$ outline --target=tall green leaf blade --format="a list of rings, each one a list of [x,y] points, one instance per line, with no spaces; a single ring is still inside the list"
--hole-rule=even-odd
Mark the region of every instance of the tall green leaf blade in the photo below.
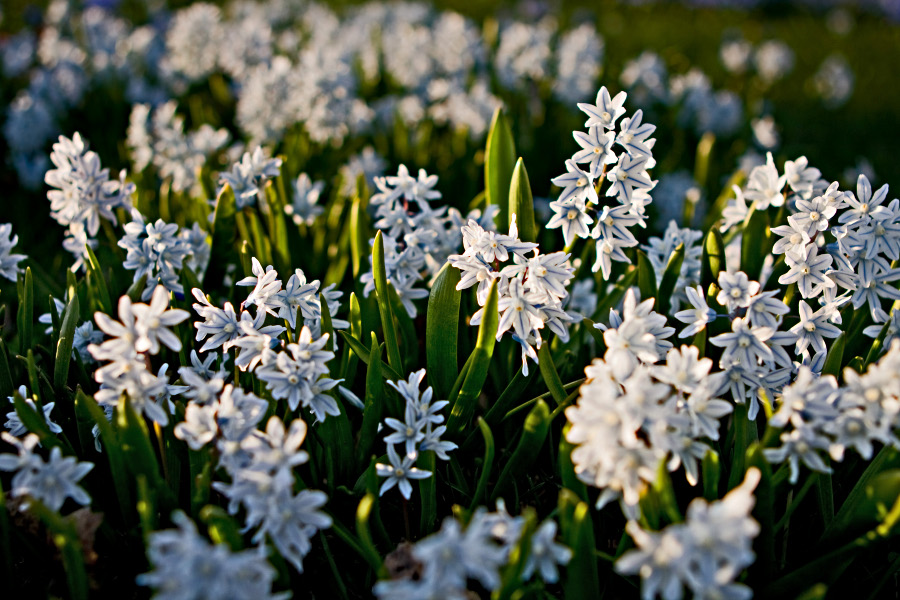
[[[485,183],[486,201],[488,205],[493,204],[500,206],[500,211],[498,215],[498,223],[504,224],[509,222],[508,202],[511,179],[516,160],[515,146],[511,130],[501,107],[497,108],[493,116],[488,135],[485,154]]]
[[[538,400],[526,418],[523,427],[522,434],[512,455],[502,470],[492,495],[492,500],[497,499],[504,490],[533,464],[545,441],[549,431],[550,421],[550,413],[549,408],[543,400]]]
[[[426,319],[426,333],[425,338],[427,371],[428,379],[438,398],[447,398],[449,393],[458,374],[457,357],[458,334],[461,294],[456,288],[460,280],[460,271],[447,263],[438,274],[433,283],[429,298]]]
[[[641,294],[641,300],[647,300],[651,298],[657,298],[658,292],[655,273],[652,265],[646,254],[641,250],[637,250],[638,287]]]
[[[76,293],[71,299],[67,305],[63,315],[57,346],[54,367],[54,388],[57,394],[61,394],[65,387],[72,358],[74,335],[80,315],[79,299]]]
[[[26,269],[19,288],[19,304],[17,318],[17,323],[19,334],[19,354],[23,355],[33,347],[34,298],[33,282],[33,278],[30,266]]]
[[[496,340],[496,334],[499,322],[497,281],[493,281],[484,308],[482,320],[479,327],[476,345],[470,358],[469,368],[457,397],[450,398],[451,406],[451,412],[447,426],[449,434],[453,435],[459,432],[472,416],[477,398],[480,393],[486,379]]]
[[[76,412],[83,411],[88,413],[98,428],[104,452],[109,462],[111,472],[119,506],[125,519],[132,504],[130,490],[128,482],[128,473],[122,452],[116,432],[102,409],[97,403],[94,398],[84,393],[79,386],[76,392]]]
[[[767,234],[768,220],[768,215],[766,211],[758,210],[753,210],[744,228],[741,245],[741,268],[751,280],[758,280],[760,275],[765,257],[770,251]]]
[[[550,350],[548,340],[541,345],[539,352],[539,368],[543,378],[551,394],[558,406],[565,402],[567,395],[562,382],[555,366]]]
[[[701,283],[705,291],[710,285],[716,283],[720,271],[725,270],[725,244],[721,234],[715,227],[709,231],[704,242],[701,263]]]
[[[559,500],[561,542],[572,550],[572,557],[565,570],[563,582],[564,596],[565,600],[594,600],[601,597],[594,531],[588,504],[580,499],[568,489],[562,489]]]
[[[528,175],[522,158],[520,156],[515,165],[511,180],[508,203],[509,207],[509,224],[512,225],[513,215],[515,215],[518,228],[518,236],[520,240],[527,242],[537,242],[537,230],[534,217],[534,203]]]
[[[233,191],[230,186],[226,184],[219,193],[217,198],[213,221],[213,229],[209,268],[207,269],[206,280],[214,282],[221,281],[225,273],[226,265],[232,262],[234,253],[233,245],[236,237],[236,216],[237,212],[236,203]]]
[[[91,280],[93,290],[102,311],[107,314],[112,314],[113,308],[111,298],[103,272],[100,264],[89,244],[85,248],[87,256],[86,267]]]
[[[373,269],[378,305],[388,357],[388,364],[398,373],[404,373],[403,363],[399,348],[394,322],[394,318],[388,290],[385,262],[385,253],[382,233],[380,229],[376,234],[373,246]]]
[[[671,304],[671,297],[675,291],[675,287],[680,274],[684,259],[685,253],[685,247],[683,243],[680,243],[670,258],[660,283],[658,293],[658,297],[656,310],[663,315],[668,315]]]
[[[369,455],[376,439],[378,426],[382,419],[384,396],[384,384],[382,371],[381,348],[374,333],[372,333],[372,343],[368,358],[368,367],[366,373],[366,383],[363,416],[356,447],[356,463],[361,468],[369,463]]]

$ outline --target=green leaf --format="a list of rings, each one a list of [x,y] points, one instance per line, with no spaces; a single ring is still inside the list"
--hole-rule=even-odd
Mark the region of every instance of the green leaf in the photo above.
[[[8,358],[8,353],[5,341],[0,338],[0,397],[11,397],[15,387],[12,377],[12,374]]]
[[[493,204],[500,206],[500,211],[498,215],[498,223],[504,224],[509,222],[508,200],[512,175],[516,161],[516,154],[513,136],[502,109],[498,107],[494,113],[488,134],[485,155],[485,183],[486,201],[488,205]]]
[[[100,305],[101,311],[109,315],[113,314],[113,307],[111,298],[103,272],[100,264],[89,244],[85,248],[87,256],[86,267],[94,293]]]
[[[560,534],[562,543],[572,550],[572,556],[564,572],[563,587],[565,600],[595,600],[601,597],[594,531],[589,505],[567,489],[562,489],[559,496]]]
[[[820,541],[824,543],[846,537],[849,533],[858,531],[861,523],[865,523],[873,519],[870,489],[875,479],[882,473],[900,468],[900,452],[890,446],[884,446],[866,468],[852,488],[829,526],[825,530]]]
[[[401,356],[405,356],[403,373],[415,370],[419,353],[418,338],[416,331],[415,325],[406,308],[403,304],[392,283],[388,282],[387,287],[391,305],[392,313],[399,327],[403,343]]]
[[[127,463],[135,476],[142,475],[153,485],[162,487],[165,485],[160,475],[158,463],[149,436],[149,432],[143,417],[135,411],[128,396],[123,394],[118,404],[116,411],[119,440],[122,451],[127,458]]]
[[[509,460],[502,470],[492,495],[492,502],[497,499],[500,495],[513,481],[518,479],[534,462],[543,445],[549,431],[550,419],[550,412],[546,403],[542,400],[538,400],[534,407],[526,417],[521,437]]]
[[[33,348],[34,297],[33,282],[33,278],[30,266],[25,269],[24,277],[20,280],[19,291],[19,304],[17,316],[17,324],[19,335],[19,354],[25,355],[27,351]]]
[[[529,386],[539,372],[532,369],[528,375],[524,375],[520,367],[506,388],[488,410],[484,417],[489,425],[496,426],[510,409],[511,405],[517,401],[521,400],[522,395]],[[475,432],[471,433],[474,437]]]
[[[771,250],[768,243],[769,234],[767,236],[768,222],[768,215],[766,211],[751,209],[751,213],[743,231],[741,254],[741,270],[745,272],[751,280],[758,280],[761,272],[764,260]]]
[[[130,489],[128,485],[128,473],[118,438],[110,422],[93,397],[87,395],[79,387],[76,391],[76,413],[83,411],[90,415],[99,430],[104,453],[109,463],[118,502],[117,503],[122,513],[123,520],[127,520],[128,511],[132,506]]]
[[[450,399],[451,411],[447,426],[448,435],[457,435],[468,422],[474,411],[476,401],[486,380],[496,340],[496,334],[499,322],[497,283],[495,279],[491,284],[482,319],[479,327],[476,345],[470,358],[470,364],[458,396]]]
[[[146,287],[147,279],[147,275],[144,274],[130,285],[125,294],[130,298],[132,302],[140,302],[143,291]]]
[[[539,352],[539,369],[551,395],[558,406],[565,402],[567,395],[562,382],[556,369],[549,346],[549,339],[541,345]]]
[[[54,367],[54,388],[58,396],[62,394],[65,388],[72,358],[74,335],[80,316],[80,309],[79,300],[77,294],[71,298],[64,311],[57,346]]]
[[[449,393],[458,374],[457,360],[458,330],[460,309],[461,293],[456,287],[460,280],[460,271],[446,263],[435,278],[429,297],[426,318],[426,333],[425,337],[427,373],[429,382],[438,398],[447,398]]]
[[[701,264],[701,284],[704,290],[707,290],[711,284],[717,283],[718,273],[725,269],[725,245],[721,233],[715,228],[711,228],[704,241]]]
[[[515,214],[519,240],[527,242],[537,242],[537,231],[534,218],[534,203],[528,175],[522,158],[520,157],[516,163],[512,175],[508,198],[509,212],[509,222],[511,226]]]
[[[707,501],[711,502],[719,499],[719,491],[720,471],[719,454],[710,448],[703,457],[701,465],[701,477],[703,489],[703,496]]]
[[[381,348],[374,333],[372,333],[372,343],[368,358],[368,366],[366,374],[366,382],[363,417],[356,448],[356,462],[360,469],[369,463],[369,455],[377,435],[378,426],[382,419],[384,396],[384,384],[382,371]]]
[[[210,260],[205,279],[212,282],[221,282],[224,276],[226,266],[234,260],[234,243],[236,235],[236,217],[237,211],[235,197],[230,185],[225,184],[218,194],[213,220],[213,229],[210,256]]]
[[[364,363],[368,364],[369,351],[362,342],[344,330],[338,330],[337,332],[351,347],[351,348]],[[389,365],[382,361],[381,366],[383,377],[388,380],[392,380],[396,381],[403,378]]]
[[[490,427],[484,419],[480,418],[476,421],[484,441],[485,449],[481,472],[469,508],[471,512],[480,504],[486,501],[485,494],[492,469],[495,455],[495,446],[493,436]]]
[[[419,469],[430,472],[432,476],[422,479],[420,479],[418,483],[421,501],[420,526],[420,535],[424,537],[432,533],[437,519],[436,476],[436,457],[434,451],[429,450],[420,453],[416,464]]]
[[[367,247],[366,218],[365,209],[359,196],[354,197],[350,212],[350,246],[351,250],[352,270],[355,281],[359,279],[361,269],[365,262],[364,258],[368,251]]]
[[[655,273],[651,263],[645,253],[641,250],[637,250],[637,255],[638,285],[641,295],[641,301],[657,297],[658,295]]]
[[[387,283],[383,237],[380,229],[376,234],[373,246],[373,269],[378,305],[388,357],[388,362],[395,372],[404,373],[403,363],[398,344]]]
[[[567,439],[568,432],[571,426],[568,422],[563,428],[559,443],[558,456],[558,461],[561,478],[562,487],[569,490],[577,495],[579,499],[585,502],[587,501],[587,489],[585,484],[577,477],[574,464],[571,459],[571,454],[575,447]]]
[[[638,269],[632,269],[624,274],[620,281],[616,285],[612,291],[604,296],[599,303],[595,315],[599,321],[605,321],[609,316],[609,311],[617,305],[630,287],[632,287],[638,275]]]
[[[379,576],[386,574],[383,562],[372,540],[369,525],[372,510],[376,503],[377,499],[372,493],[367,493],[360,502],[357,509],[356,518],[356,523],[357,535],[360,542],[360,546],[369,565]]]
[[[31,407],[19,393],[18,390],[14,390],[12,398],[15,412],[29,433],[36,434],[40,440],[42,446],[49,448],[58,447],[62,448],[62,444],[61,439],[51,432],[45,420],[42,412]]]
[[[234,552],[240,551],[243,547],[242,535],[238,526],[234,520],[225,510],[220,507],[212,505],[207,505],[200,512],[200,520],[207,525],[210,538],[214,544],[225,544]]]
[[[832,375],[836,377],[840,376],[842,362],[844,351],[846,344],[846,336],[845,332],[841,332],[838,337],[834,340],[829,348],[822,371],[822,375]]]
[[[679,243],[669,260],[661,281],[659,287],[656,305],[656,310],[663,315],[668,315],[671,304],[671,298],[675,291],[675,287],[680,274],[685,254],[685,247],[683,243]]]

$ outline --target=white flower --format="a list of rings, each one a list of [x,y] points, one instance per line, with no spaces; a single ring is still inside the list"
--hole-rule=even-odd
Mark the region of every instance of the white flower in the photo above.
[[[179,529],[157,531],[149,534],[147,549],[148,558],[153,570],[138,576],[137,584],[157,589],[156,598],[167,600],[179,598],[215,599],[230,596],[263,600],[283,599],[284,595],[275,595],[270,591],[278,573],[266,561],[266,545],[260,545],[255,548],[237,552],[231,552],[226,544],[211,545],[199,535],[193,522],[183,512],[176,512],[171,518]]]
[[[33,452],[38,443],[38,437],[31,433],[21,440],[4,431],[0,435],[3,441],[15,447],[18,451],[18,456],[7,454],[0,454],[0,471],[15,471],[12,481],[10,495],[15,498],[30,497],[40,501],[51,511],[58,512],[68,497],[80,505],[89,505],[92,499],[78,483],[95,465],[88,462],[78,462],[75,457],[63,457],[59,445],[51,448],[49,460],[45,461]]]
[[[836,338],[841,334],[841,330],[837,327],[828,322],[833,311],[832,307],[825,306],[814,312],[805,301],[801,300],[799,304],[799,322],[789,330],[797,336],[796,349],[797,353],[807,353],[807,349],[810,345],[816,353],[827,352],[825,338]]]
[[[829,278],[824,275],[831,265],[834,259],[828,254],[818,255],[818,247],[814,244],[809,244],[803,254],[795,256],[790,254],[785,254],[785,261],[790,268],[788,272],[779,277],[778,282],[785,285],[796,283],[803,298],[810,298],[819,294],[821,289],[834,287],[835,283]]]
[[[771,206],[779,207],[784,203],[785,197],[782,191],[785,186],[785,176],[779,176],[771,152],[768,152],[765,166],[755,167],[750,173],[748,180],[747,187],[744,192],[744,197],[751,202],[756,210],[764,210]]]
[[[161,343],[175,352],[179,352],[182,347],[182,343],[174,333],[167,328],[179,324],[189,317],[189,313],[181,309],[168,309],[169,296],[165,287],[157,286],[153,293],[150,304],[136,304],[132,308],[135,319],[135,330],[137,334],[134,347],[137,352],[148,352],[155,355],[159,352]]]
[[[707,304],[701,286],[685,288],[685,293],[692,308],[676,312],[673,316],[680,321],[689,325],[679,335],[679,337],[689,337],[694,335],[705,328],[707,324],[716,317],[716,313]]]
[[[21,261],[27,258],[25,255],[12,253],[12,249],[18,242],[18,235],[12,235],[12,224],[0,224],[0,275],[11,281],[15,282],[17,278],[17,273],[22,271],[18,264]]]
[[[381,496],[394,486],[398,486],[402,496],[407,500],[411,497],[412,491],[411,479],[423,479],[432,476],[431,472],[418,469],[414,467],[416,456],[404,455],[402,460],[394,448],[393,444],[387,444],[387,451],[389,464],[376,463],[377,476],[387,478],[378,491]]]
[[[760,286],[758,282],[750,281],[745,273],[741,271],[734,273],[730,273],[726,271],[720,271],[718,278],[718,283],[720,290],[716,297],[716,301],[721,305],[726,307],[731,314],[738,308],[745,308],[749,306],[751,296],[755,295],[759,290]]]
[[[748,319],[742,318],[735,318],[732,322],[732,333],[726,333],[710,338],[710,343],[723,348],[721,363],[726,364],[734,361],[746,368],[755,366],[758,359],[764,360],[773,360],[772,350],[764,343],[775,333],[773,329],[766,327],[750,327]]]
[[[585,123],[585,127],[599,126],[609,130],[615,129],[615,121],[626,112],[623,106],[628,94],[624,92],[620,92],[613,98],[611,98],[607,89],[604,85],[597,93],[596,102],[594,105],[583,103],[577,104],[578,108],[588,115],[588,119]]]
[[[522,572],[523,581],[527,581],[537,569],[540,573],[542,579],[547,583],[554,583],[559,579],[557,564],[566,565],[572,557],[572,552],[569,548],[554,542],[557,529],[556,522],[547,519],[537,530],[533,535],[531,541],[531,551]]]
[[[323,181],[312,182],[309,176],[305,173],[301,173],[293,185],[293,202],[284,207],[285,213],[292,217],[294,223],[298,225],[303,224],[310,226],[315,222],[316,218],[324,212],[324,208],[318,204],[324,185]]]

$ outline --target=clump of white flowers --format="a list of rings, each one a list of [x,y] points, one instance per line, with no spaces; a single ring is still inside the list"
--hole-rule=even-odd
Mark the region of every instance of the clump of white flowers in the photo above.
[[[213,545],[200,536],[193,522],[181,511],[171,516],[178,529],[163,530],[151,533],[148,540],[147,556],[153,570],[138,576],[138,584],[156,589],[156,598],[185,598],[212,599],[232,595],[263,600],[285,598],[285,594],[273,594],[271,589],[278,572],[267,562],[265,545],[233,553],[225,544]]]
[[[30,433],[22,439],[17,438],[5,431],[0,433],[0,439],[15,448],[18,454],[0,454],[0,471],[14,472],[10,494],[14,498],[26,498],[32,498],[41,502],[50,510],[58,513],[68,498],[81,505],[90,505],[91,499],[88,494],[78,483],[94,467],[92,463],[79,461],[71,456],[63,457],[60,447],[56,445],[51,449],[49,459],[45,461],[34,449],[40,444],[38,436]]]
[[[398,553],[410,554],[416,568],[411,571],[421,573],[416,579],[408,576],[378,582],[373,589],[378,599],[409,598],[466,598],[467,580],[474,580],[490,591],[498,590],[501,583],[501,569],[509,562],[511,553],[519,544],[525,525],[525,517],[512,517],[507,511],[503,500],[498,500],[496,512],[488,512],[484,506],[477,509],[466,526],[453,518],[445,519],[439,531],[419,541],[410,548],[398,549]],[[549,519],[541,524],[531,537],[529,557],[522,569],[522,580],[527,581],[537,572],[546,583],[555,583],[559,578],[558,565],[566,565],[573,555],[570,549],[554,541],[557,527],[553,520]]]
[[[161,425],[169,423],[169,407],[163,405],[173,392],[168,384],[167,364],[155,375],[150,371],[146,355],[157,355],[164,346],[175,352],[181,351],[182,342],[171,329],[189,317],[186,310],[168,308],[169,300],[168,293],[163,286],[157,286],[153,292],[150,304],[133,304],[127,294],[121,297],[118,304],[119,322],[101,312],[94,313],[97,325],[109,338],[99,344],[89,344],[88,350],[93,358],[106,363],[95,371],[94,378],[100,385],[100,390],[94,395],[99,405],[114,407],[123,395],[127,395],[136,412]]]
[[[115,225],[117,220],[114,210],[118,208],[131,209],[131,197],[136,186],[125,181],[125,170],[120,171],[119,180],[109,180],[109,169],[102,168],[99,157],[94,151],[88,151],[85,142],[77,131],[71,139],[61,136],[54,145],[50,158],[56,168],[48,171],[45,176],[45,181],[52,189],[46,193],[51,204],[51,215],[59,224],[68,228],[64,247],[75,255],[76,262],[72,269],[77,270],[83,263],[86,252],[85,247],[96,243],[94,239],[100,228],[102,218]]]
[[[576,239],[590,237],[596,240],[597,256],[592,271],[602,271],[605,280],[610,278],[613,260],[630,263],[630,259],[622,249],[638,246],[638,241],[628,228],[637,225],[645,227],[645,207],[651,200],[649,192],[656,185],[647,171],[656,164],[651,151],[656,140],[650,137],[656,129],[654,125],[642,122],[644,113],[639,109],[632,117],[624,117],[626,93],[622,92],[611,98],[605,85],[598,92],[595,104],[578,103],[578,107],[589,117],[585,124],[588,132],[574,132],[574,136],[581,149],[566,162],[567,173],[553,179],[553,183],[563,189],[558,199],[550,204],[554,214],[547,224],[548,228],[561,228],[566,245],[570,248]],[[618,204],[602,206],[599,194],[605,178],[609,183],[605,196],[615,198]]]
[[[388,385],[392,386],[404,401],[404,419],[386,418],[384,424],[393,431],[385,436],[389,464],[376,464],[377,476],[386,478],[379,491],[380,496],[396,485],[404,498],[408,500],[412,492],[410,480],[423,479],[433,476],[432,472],[418,469],[413,466],[421,452],[433,451],[440,460],[450,460],[447,452],[457,449],[457,444],[440,439],[447,429],[444,424],[444,416],[439,412],[450,403],[445,400],[432,402],[433,390],[429,386],[421,395],[419,389],[425,376],[425,368],[410,375],[408,381],[389,381]],[[395,445],[403,445],[403,456],[397,453]]]
[[[426,277],[436,275],[450,254],[458,249],[460,239],[459,226],[463,219],[457,210],[444,206],[434,210],[429,202],[441,198],[441,193],[434,189],[438,181],[437,175],[429,175],[421,168],[417,177],[412,177],[405,165],[400,165],[396,176],[376,177],[375,184],[379,191],[369,200],[376,209],[374,226],[383,233],[387,277],[410,316],[414,318],[418,312],[413,300],[428,297],[428,290],[413,286]],[[374,273],[370,265],[370,270],[361,276],[361,281],[365,284],[364,293],[367,297],[375,288]]]
[[[636,519],[641,492],[656,480],[662,461],[670,472],[683,466],[688,483],[696,485],[699,475],[699,462],[712,447],[704,440],[719,440],[720,420],[733,412],[732,405],[718,397],[718,379],[711,376],[712,360],[700,357],[697,347],[685,346],[677,349],[664,339],[675,331],[665,325],[665,318],[652,310],[653,298],[639,304],[630,290],[626,297],[622,315],[614,314],[614,327],[607,328],[603,335],[607,348],[605,356],[597,359],[584,370],[587,380],[582,386],[577,404],[566,409],[566,416],[571,425],[565,438],[576,447],[571,454],[577,476],[588,484],[603,489],[597,503],[598,507],[618,498],[625,515]]]
[[[642,598],[660,597],[664,600],[678,600],[683,597],[685,587],[696,597],[708,597],[748,599],[754,594],[750,588],[735,581],[742,572],[754,562],[753,539],[760,533],[760,526],[750,515],[756,500],[752,494],[762,476],[757,468],[751,468],[747,472],[743,483],[732,490],[721,500],[708,503],[700,497],[689,504],[685,522],[671,525],[659,532],[646,531],[635,521],[629,521],[625,529],[638,547],[625,553],[615,564],[616,570],[624,574],[640,574],[642,581]]]
[[[523,374],[528,374],[528,358],[538,363],[537,351],[544,341],[540,332],[545,326],[564,342],[569,339],[568,326],[581,320],[581,314],[566,311],[564,306],[569,293],[566,288],[575,271],[569,264],[569,253],[557,252],[541,255],[537,243],[519,241],[515,214],[513,214],[508,236],[486,229],[472,218],[462,229],[464,253],[457,255],[450,255],[448,262],[463,273],[456,289],[463,290],[477,285],[476,298],[481,308],[471,318],[470,325],[481,324],[491,284],[496,281],[498,288],[498,308],[501,314],[497,332],[498,342],[508,330],[513,339],[521,345]]]

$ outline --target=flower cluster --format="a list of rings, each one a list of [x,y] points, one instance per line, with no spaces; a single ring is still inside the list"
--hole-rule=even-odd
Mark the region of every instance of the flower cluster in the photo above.
[[[156,168],[160,179],[170,179],[172,191],[177,192],[193,191],[197,184],[198,171],[207,163],[208,158],[224,147],[231,137],[226,129],[214,129],[205,123],[195,131],[186,133],[184,129],[184,119],[176,114],[177,106],[176,101],[169,101],[152,109],[149,104],[137,104],[132,107],[127,134],[127,142],[132,155],[135,172],[142,172],[151,164]]]
[[[622,316],[614,319],[619,325],[604,331],[607,353],[585,369],[586,381],[581,388],[577,404],[566,409],[566,416],[571,425],[565,438],[576,446],[571,455],[578,477],[587,483],[603,490],[598,501],[598,507],[618,498],[626,515],[637,516],[640,494],[647,485],[655,481],[663,460],[670,472],[683,466],[688,482],[693,486],[698,482],[699,462],[711,448],[704,440],[719,440],[720,419],[732,413],[733,405],[716,397],[718,385],[710,373],[713,363],[709,358],[700,358],[697,347],[686,346],[676,349],[663,339],[673,332],[659,329],[661,316],[651,310],[653,298],[638,305],[630,291]]]
[[[270,417],[265,432],[257,430],[248,421],[243,424],[243,436],[238,442],[233,432],[229,441],[223,436],[220,444],[228,451],[221,454],[220,463],[231,478],[230,483],[216,481],[212,485],[229,499],[229,512],[236,515],[241,506],[246,511],[245,526],[256,531],[251,541],[261,543],[268,537],[279,551],[299,572],[303,572],[303,558],[311,551],[311,538],[320,530],[332,526],[331,518],[318,510],[327,502],[327,496],[323,491],[304,489],[294,494],[295,482],[293,468],[308,462],[308,454],[300,448],[308,430],[303,419],[294,419],[287,428],[279,417]],[[245,397],[241,399],[242,410],[250,409],[253,418],[261,418],[267,403],[257,397]],[[220,426],[233,427],[220,407],[216,414]],[[235,391],[230,394],[234,402]]]
[[[655,185],[647,171],[656,164],[651,151],[656,140],[650,137],[657,127],[643,122],[643,111],[637,110],[632,117],[624,117],[626,93],[622,92],[611,98],[605,85],[597,92],[596,104],[579,103],[578,107],[589,117],[585,123],[588,132],[574,132],[575,139],[581,147],[566,163],[566,173],[553,179],[553,183],[563,189],[558,199],[550,204],[554,214],[546,226],[551,229],[561,227],[566,245],[570,247],[576,239],[590,237],[597,240],[597,257],[593,267],[594,272],[601,270],[605,279],[610,278],[613,260],[628,263],[632,262],[622,250],[639,244],[628,228],[636,225],[645,226],[645,207],[651,200],[649,193]],[[610,183],[605,195],[617,199],[618,206],[600,206],[599,191],[605,178]],[[617,121],[620,129],[616,134]],[[622,149],[617,152],[614,145]]]
[[[412,287],[427,276],[435,276],[450,254],[458,249],[460,241],[459,228],[462,218],[457,210],[445,206],[434,210],[429,202],[441,198],[441,193],[434,189],[439,178],[435,175],[430,176],[421,168],[417,177],[412,177],[405,165],[400,165],[396,176],[377,177],[373,180],[379,191],[371,197],[370,204],[376,207],[374,227],[382,231],[385,254],[385,265],[387,277],[410,316],[415,318],[417,310],[413,300],[428,297],[428,290]],[[370,265],[370,270],[361,276],[361,281],[365,284],[364,293],[367,297],[375,288],[373,269]]]
[[[32,498],[41,502],[50,510],[59,512],[68,497],[80,505],[89,505],[91,501],[89,494],[77,483],[94,467],[92,463],[79,461],[71,456],[63,457],[59,446],[54,446],[47,461],[33,451],[39,444],[39,437],[34,434],[28,434],[21,440],[6,432],[0,432],[0,439],[12,446],[18,451],[18,455],[0,454],[0,471],[10,471],[15,472],[12,479],[11,496],[15,498]]]
[[[101,167],[100,158],[94,151],[88,151],[80,134],[76,132],[71,139],[61,136],[54,145],[50,158],[56,168],[48,171],[45,176],[45,181],[52,189],[47,194],[51,204],[51,215],[59,224],[68,228],[64,247],[74,255],[77,261],[73,269],[77,270],[84,262],[86,245],[95,245],[94,238],[100,228],[102,218],[115,225],[117,220],[114,210],[120,208],[130,209],[135,184],[125,182],[125,170],[121,172],[118,180],[109,180],[109,170]]]
[[[110,337],[100,344],[89,344],[88,350],[93,358],[107,363],[96,370],[94,377],[101,387],[94,397],[100,405],[112,407],[118,404],[122,396],[127,396],[135,410],[157,423],[164,425],[168,424],[171,407],[163,405],[173,393],[179,393],[184,388],[168,385],[167,364],[155,375],[150,371],[146,354],[157,355],[164,346],[175,352],[181,351],[182,342],[170,328],[182,323],[190,315],[186,310],[168,308],[169,300],[168,293],[163,286],[157,286],[153,291],[150,304],[133,304],[129,296],[125,295],[120,298],[118,305],[119,322],[101,312],[95,313],[95,321],[100,330]]]
[[[802,367],[793,382],[784,388],[778,404],[778,409],[770,420],[771,426],[785,430],[780,434],[778,447],[764,449],[765,457],[772,463],[789,462],[791,483],[798,480],[800,463],[814,471],[828,473],[832,471],[823,458],[824,453],[836,461],[842,461],[847,449],[853,449],[865,460],[872,459],[875,442],[900,448],[900,441],[894,432],[900,423],[900,378],[897,370],[900,365],[900,343],[894,343],[886,355],[862,375],[848,367],[843,374],[844,386],[839,386],[836,378],[831,375],[816,376],[808,367]]]
[[[754,594],[750,588],[735,581],[745,568],[754,563],[753,540],[760,532],[760,526],[750,515],[756,500],[752,494],[760,480],[760,470],[751,467],[747,472],[743,483],[729,492],[723,499],[710,503],[700,498],[694,500],[688,508],[685,522],[671,525],[659,532],[645,531],[636,521],[629,521],[625,529],[638,547],[625,553],[615,564],[616,570],[624,574],[640,574],[642,581],[642,598],[660,597],[664,600],[678,600],[683,597],[683,588],[687,587],[695,597],[710,597],[748,599]]]
[[[580,321],[582,315],[563,309],[569,292],[565,288],[575,272],[569,264],[569,253],[560,252],[541,255],[537,243],[519,241],[515,214],[513,214],[508,236],[486,229],[472,218],[462,229],[464,254],[448,256],[448,263],[463,272],[456,289],[463,290],[477,285],[476,298],[481,308],[472,316],[470,325],[481,324],[491,284],[496,283],[498,291],[498,308],[501,314],[497,332],[497,341],[509,330],[513,339],[521,345],[523,375],[528,373],[527,358],[539,362],[535,347],[540,348],[543,342],[540,331],[545,326],[563,341],[568,341],[568,324]]]
[[[489,512],[483,507],[477,509],[465,528],[454,518],[446,518],[439,531],[411,546],[402,547],[394,552],[406,554],[414,563],[414,569],[396,574],[394,579],[381,581],[374,586],[374,593],[379,599],[414,598],[463,598],[467,596],[467,579],[476,580],[487,590],[496,591],[501,583],[500,570],[509,562],[511,553],[519,545],[526,519],[509,515],[503,502],[498,500],[496,512]],[[528,558],[523,567],[522,577],[525,582],[537,572],[546,583],[555,583],[558,579],[558,565],[566,565],[573,555],[570,549],[554,541],[557,525],[549,518],[540,525],[531,537]],[[421,573],[416,579],[410,576],[416,572]]]
[[[7,420],[4,426],[10,434],[15,437],[20,437],[26,434],[28,430],[23,423],[19,414],[14,409],[6,414]],[[48,429],[53,433],[58,433],[62,432],[62,428],[56,423],[51,420],[50,414],[55,406],[55,402],[49,402],[42,405],[41,413]],[[29,396],[26,386],[23,385],[18,388],[17,393],[33,411],[37,412],[37,407],[33,399]],[[14,397],[7,398],[12,406],[14,403]]]
[[[257,147],[253,153],[245,152],[242,156],[241,160],[233,164],[231,170],[220,174],[220,184],[228,184],[233,192],[238,210],[253,205],[258,201],[261,206],[267,207],[265,193],[267,183],[273,178],[279,175],[282,162],[280,158],[266,158],[261,147]]]
[[[178,224],[167,223],[161,219],[147,224],[139,211],[132,209],[131,213],[132,221],[124,225],[125,234],[117,244],[127,252],[123,265],[126,269],[134,270],[133,281],[137,282],[144,278],[146,283],[142,295],[143,300],[148,300],[158,285],[180,296],[185,293],[180,278],[181,271],[187,261],[189,265],[204,270],[209,259],[210,251],[205,232],[195,223],[192,230],[179,230]]]
[[[153,570],[138,577],[138,584],[156,589],[155,598],[168,600],[178,598],[212,599],[230,595],[263,600],[285,599],[285,594],[273,594],[271,590],[277,574],[275,570],[266,560],[266,551],[264,546],[236,552],[231,551],[225,544],[211,544],[201,537],[192,521],[184,513],[178,512],[171,517],[178,529],[163,530],[152,533],[149,537],[147,554]]]
[[[413,466],[421,452],[431,451],[442,460],[449,460],[448,452],[458,448],[455,443],[439,439],[447,430],[444,424],[444,416],[439,412],[450,403],[445,400],[432,402],[433,391],[430,386],[420,394],[420,386],[425,376],[425,368],[409,375],[408,381],[389,381],[388,385],[392,386],[404,401],[405,405],[403,421],[393,418],[386,418],[384,424],[393,431],[385,436],[389,464],[376,464],[377,476],[386,478],[379,491],[380,496],[396,485],[404,498],[408,500],[413,492],[409,479],[424,479],[434,475],[429,471],[418,469]],[[396,452],[395,445],[403,445],[404,453],[402,457]]]

